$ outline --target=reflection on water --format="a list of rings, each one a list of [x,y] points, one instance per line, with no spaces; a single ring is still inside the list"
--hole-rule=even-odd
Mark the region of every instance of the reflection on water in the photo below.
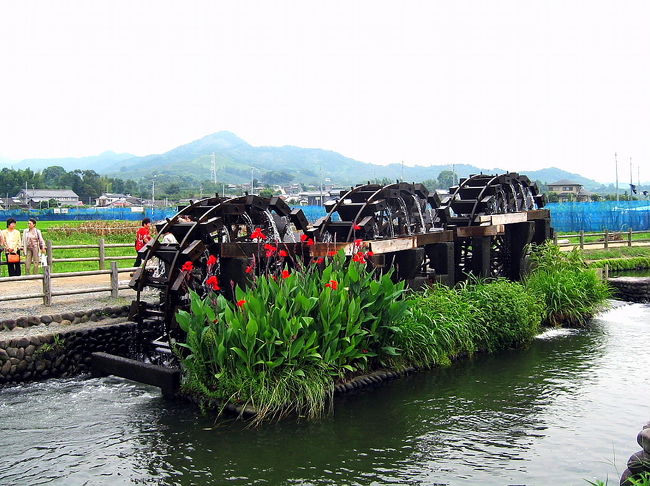
[[[629,455],[638,448],[634,440],[641,424],[649,420],[650,386],[647,351],[650,341],[650,306],[632,305],[615,308],[595,319],[589,330],[550,330],[539,336],[528,349],[475,357],[447,368],[417,374],[375,389],[337,399],[335,415],[315,424],[288,421],[251,430],[237,422],[219,423],[184,404],[165,402],[155,389],[113,378],[58,380],[0,390],[0,422],[4,427],[0,439],[0,483],[4,485],[41,484],[154,484],[158,485],[233,484],[469,484],[585,485],[584,479],[614,477]]]

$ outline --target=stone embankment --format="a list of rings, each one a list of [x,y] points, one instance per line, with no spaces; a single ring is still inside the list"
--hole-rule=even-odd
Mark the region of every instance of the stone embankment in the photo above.
[[[614,290],[614,296],[622,300],[632,302],[638,302],[642,303],[646,302],[650,302],[650,277],[615,277],[608,279],[608,282]]]
[[[644,473],[650,474],[650,423],[647,423],[639,433],[637,436],[637,442],[643,449],[631,455],[627,463],[627,468],[623,473],[620,480],[620,486],[631,486],[634,484],[634,480]]]
[[[52,377],[64,377],[90,371],[91,353],[98,351],[125,356],[130,355],[137,346],[137,342],[143,338],[142,331],[136,333],[136,323],[126,322],[129,310],[129,306],[99,308],[71,313],[24,317],[0,320],[0,349],[0,384],[13,384],[44,379]],[[147,334],[160,331],[151,329]]]

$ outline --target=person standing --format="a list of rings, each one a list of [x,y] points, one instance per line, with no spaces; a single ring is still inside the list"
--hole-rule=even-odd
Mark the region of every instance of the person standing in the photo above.
[[[6,245],[5,241],[4,240],[4,236],[2,231],[0,231],[0,257],[1,257],[3,252],[4,252]],[[2,270],[1,259],[0,261],[0,275],[1,277],[3,273]]]
[[[9,276],[21,276],[20,261],[20,255],[22,247],[22,243],[20,233],[20,231],[16,229],[16,220],[10,217],[7,221],[7,229],[1,231],[5,244],[5,252]]]
[[[45,251],[45,243],[41,231],[36,228],[36,221],[34,218],[30,218],[28,222],[28,229],[23,231],[23,247],[25,254],[25,271],[27,275],[32,274],[37,274],[39,270],[40,254]]]
[[[138,229],[136,233],[135,248],[137,255],[134,267],[138,267],[142,264],[142,259],[140,251],[152,238],[150,234],[151,221],[150,218],[144,218],[142,221],[142,226]]]

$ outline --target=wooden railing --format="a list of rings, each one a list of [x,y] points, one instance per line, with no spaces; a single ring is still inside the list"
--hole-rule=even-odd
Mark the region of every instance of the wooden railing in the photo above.
[[[602,245],[606,248],[609,248],[610,244],[617,244],[617,246],[633,246],[636,244],[650,242],[650,238],[639,238],[633,239],[633,234],[649,234],[650,232],[646,231],[632,231],[631,229],[626,232],[612,232],[606,229],[601,233],[585,233],[583,230],[576,234],[567,234],[559,235],[555,234],[553,239],[555,244],[562,247],[573,246],[577,246],[581,249],[591,245]],[[577,238],[578,242],[558,242],[558,240],[571,239]],[[585,241],[589,237],[599,237],[603,239],[592,241]],[[621,235],[621,239],[612,239],[612,235]]]
[[[129,243],[106,244],[104,239],[100,238],[97,245],[53,245],[51,240],[47,240],[46,243],[48,266],[52,268],[53,263],[62,262],[72,262],[95,261],[99,262],[99,270],[105,270],[106,265],[106,261],[129,260],[135,260],[135,251],[133,256],[106,256],[106,248],[116,248],[125,247],[133,248],[134,244]],[[53,251],[60,249],[98,249],[98,257],[55,258],[54,259]]]
[[[129,289],[128,285],[120,285],[119,280],[119,273],[134,272],[138,267],[122,268],[118,268],[116,261],[110,262],[110,269],[104,270],[87,271],[56,273],[49,272],[51,267],[47,266],[43,266],[43,274],[6,277],[0,277],[0,283],[5,282],[11,282],[35,280],[42,280],[42,292],[28,294],[12,295],[0,295],[0,302],[26,299],[43,298],[43,304],[50,306],[52,303],[52,298],[57,296],[74,295],[99,292],[110,292],[112,298],[117,298],[120,290]],[[110,275],[110,285],[101,287],[90,287],[57,291],[52,289],[52,283],[53,279],[106,274]],[[78,261],[88,261],[87,259],[75,260]],[[72,259],[64,259],[63,260],[69,261]]]

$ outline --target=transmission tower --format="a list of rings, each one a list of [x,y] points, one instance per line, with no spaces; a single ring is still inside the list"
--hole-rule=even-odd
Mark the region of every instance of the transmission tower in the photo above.
[[[214,184],[216,184],[217,180],[217,175],[216,158],[216,154],[212,152],[211,161],[211,179]]]

